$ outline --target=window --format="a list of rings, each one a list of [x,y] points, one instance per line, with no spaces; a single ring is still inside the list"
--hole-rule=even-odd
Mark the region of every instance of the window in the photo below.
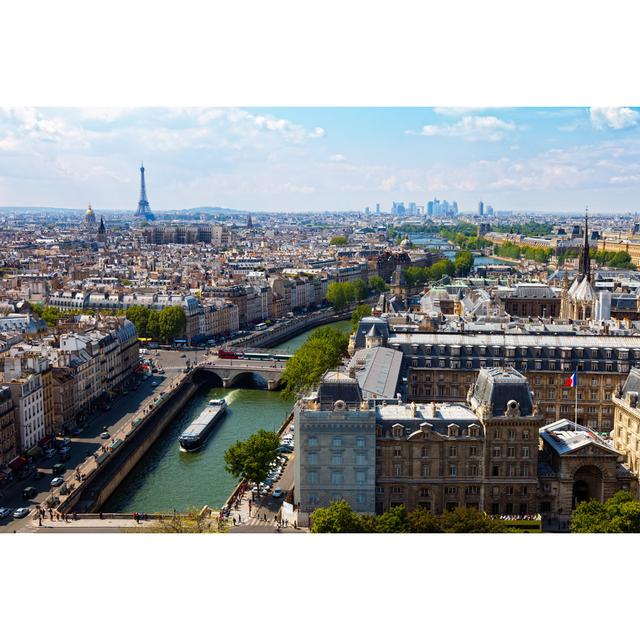
[[[401,469],[401,465],[399,464],[394,464],[393,467],[393,473],[394,477],[401,477],[402,474]]]
[[[421,466],[421,476],[424,477],[429,477],[430,475],[430,465],[427,463],[423,463]]]
[[[454,477],[457,476],[457,465],[454,463],[453,463],[449,465],[449,475],[450,477]]]
[[[307,474],[307,480],[308,484],[316,484],[317,482],[317,472],[315,471],[308,471]]]
[[[480,487],[476,486],[468,486],[470,487],[465,487],[465,494],[470,495],[478,495],[480,491]]]
[[[334,436],[332,440],[332,447],[337,448],[343,447],[342,446],[342,438],[338,436]]]
[[[308,497],[308,501],[309,505],[317,505],[318,503],[318,496],[314,494],[310,494]]]
[[[509,440],[513,440],[516,438],[516,434],[515,430],[509,430],[508,433],[508,438]]]
[[[498,515],[500,514],[499,507],[500,506],[499,503],[492,503],[491,507],[491,511],[492,515]]]
[[[421,488],[419,491],[419,496],[422,497],[428,497],[430,494],[430,490],[427,488]]]
[[[356,484],[360,485],[365,484],[366,480],[366,472],[364,471],[356,471],[355,476],[355,480]]]
[[[333,471],[331,474],[331,481],[332,485],[339,485],[343,483],[343,476],[342,472],[338,471]]]
[[[522,449],[522,457],[527,458],[530,456],[530,450],[529,446],[523,446]]]
[[[494,433],[493,436],[495,439],[499,439],[501,437],[499,429],[494,429]]]
[[[446,487],[445,489],[445,493],[448,495],[453,495],[457,494],[457,487]]]
[[[499,446],[494,446],[493,449],[493,457],[500,457],[501,455],[501,447]]]
[[[380,486],[377,486],[375,490],[375,493],[378,494],[384,494],[384,487]]]
[[[307,446],[312,447],[318,446],[318,441],[317,437],[313,436],[310,436],[307,441]]]
[[[402,451],[401,447],[397,446],[393,448],[393,456],[396,457],[401,457],[402,455]]]
[[[515,457],[515,447],[511,446],[507,447],[507,457],[511,457],[509,458]]]
[[[392,493],[395,494],[402,494],[404,491],[404,487],[399,486],[396,486],[392,487]]]
[[[450,446],[449,449],[449,457],[456,457],[457,455],[457,447],[455,446]]]
[[[363,437],[357,437],[356,440],[356,447],[359,448],[364,448],[365,446],[365,438]]]
[[[366,454],[364,453],[356,453],[356,464],[366,464]]]
[[[331,457],[331,464],[336,465],[341,465],[342,463],[342,454],[338,453],[333,453]]]
[[[530,436],[530,431],[527,429],[526,429],[522,431],[522,439],[525,440],[529,440]]]
[[[492,470],[492,476],[499,476],[499,466],[497,465],[493,465]]]
[[[474,476],[478,475],[478,466],[475,464],[470,464],[469,467],[469,475]]]
[[[427,445],[423,445],[421,449],[421,457],[425,458],[430,456],[429,455],[430,451],[430,447]]]
[[[307,454],[307,463],[312,464],[317,464],[318,460],[318,454],[314,452],[311,452]]]
[[[357,493],[356,496],[356,503],[359,504],[364,504],[365,502],[365,495],[361,493]]]

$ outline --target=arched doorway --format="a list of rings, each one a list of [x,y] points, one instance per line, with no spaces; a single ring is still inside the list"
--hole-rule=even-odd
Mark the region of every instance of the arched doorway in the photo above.
[[[578,469],[574,474],[572,507],[575,508],[579,502],[587,501],[591,499],[602,500],[603,496],[603,478],[601,470],[597,467],[592,465],[586,465]]]

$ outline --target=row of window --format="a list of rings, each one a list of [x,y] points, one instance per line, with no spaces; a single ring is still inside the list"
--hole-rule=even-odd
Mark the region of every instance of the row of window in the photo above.
[[[344,473],[341,471],[331,471],[330,479],[332,485],[340,485],[344,484]],[[363,470],[356,470],[354,476],[354,482],[358,485],[364,485],[367,481],[367,472]],[[309,470],[306,475],[307,483],[311,485],[319,484],[318,483],[319,478],[317,470]]]
[[[331,465],[342,465],[344,462],[344,457],[342,453],[336,452],[332,452],[330,456]],[[319,452],[308,452],[306,456],[306,462],[309,464],[319,464]],[[367,464],[367,455],[363,452],[357,452],[355,455],[355,464],[361,465],[363,464]]]
[[[333,436],[331,442],[332,448],[341,448],[346,446],[345,438],[341,436]],[[319,439],[315,436],[309,436],[306,440],[305,445],[310,448],[319,446]],[[365,437],[359,436],[355,438],[355,448],[365,448],[366,444],[366,440]]]

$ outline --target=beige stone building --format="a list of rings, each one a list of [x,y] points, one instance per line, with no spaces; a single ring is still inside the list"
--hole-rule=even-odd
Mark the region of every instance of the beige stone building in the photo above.
[[[615,448],[623,453],[630,468],[636,475],[640,474],[640,406],[638,402],[640,391],[640,369],[634,367],[630,372],[622,387],[616,389],[612,399],[614,406],[614,420],[613,439]]]

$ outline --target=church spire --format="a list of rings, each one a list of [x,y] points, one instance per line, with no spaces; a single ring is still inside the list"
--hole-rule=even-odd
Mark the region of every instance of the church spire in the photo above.
[[[585,278],[589,281],[591,281],[590,255],[589,251],[590,251],[588,235],[588,206],[585,212],[584,242],[580,258],[579,272],[580,280]]]

